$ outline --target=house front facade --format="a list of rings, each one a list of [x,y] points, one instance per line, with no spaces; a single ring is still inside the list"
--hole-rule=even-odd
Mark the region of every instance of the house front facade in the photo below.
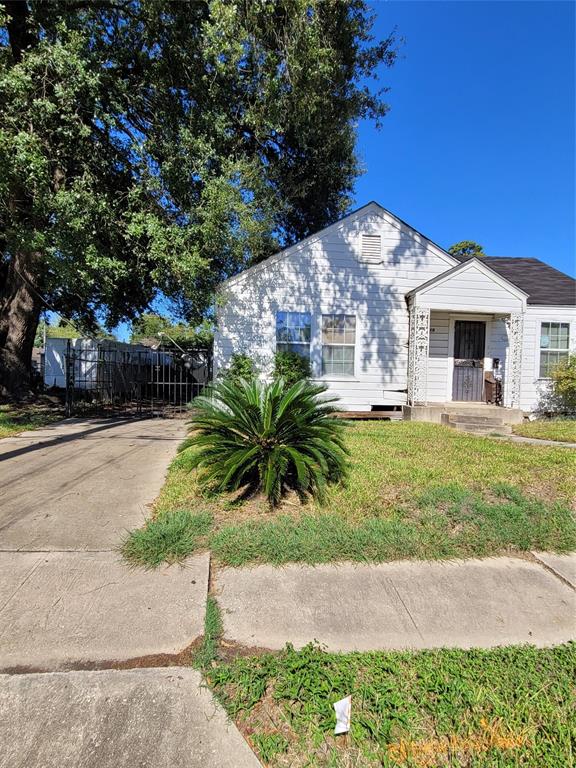
[[[276,350],[292,350],[309,358],[313,379],[326,385],[342,410],[361,412],[404,408],[407,414],[414,409],[462,403],[491,404],[526,414],[538,410],[549,388],[549,373],[552,366],[576,348],[576,280],[535,259],[491,258],[458,260],[378,204],[372,202],[334,224],[224,282],[220,289],[214,363],[216,373],[225,369],[234,353],[252,356],[263,375],[270,375]]]

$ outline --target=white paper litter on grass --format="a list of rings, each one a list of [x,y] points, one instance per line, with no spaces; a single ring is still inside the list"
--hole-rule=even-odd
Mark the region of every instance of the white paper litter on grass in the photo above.
[[[347,696],[347,697],[334,703],[333,705],[336,715],[336,726],[334,732],[335,735],[346,733],[350,730],[351,710],[351,696]]]

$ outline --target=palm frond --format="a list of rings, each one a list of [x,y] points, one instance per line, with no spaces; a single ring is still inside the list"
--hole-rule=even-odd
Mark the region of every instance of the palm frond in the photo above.
[[[344,424],[333,416],[335,399],[325,397],[326,387],[301,380],[290,386],[279,379],[271,383],[263,383],[257,380],[220,381],[207,394],[194,400],[191,435],[187,444],[196,448],[191,465],[200,469],[199,484],[216,491],[259,490],[265,494],[271,506],[276,506],[287,491],[293,488],[302,500],[308,495],[322,497],[328,482],[336,482],[346,477],[347,451],[344,441]]]

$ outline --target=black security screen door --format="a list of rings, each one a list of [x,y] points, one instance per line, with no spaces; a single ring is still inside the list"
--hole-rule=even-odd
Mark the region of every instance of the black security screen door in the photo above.
[[[486,325],[484,321],[463,321],[459,320],[455,322],[454,349],[453,400],[458,401],[481,401],[483,397],[484,364]]]

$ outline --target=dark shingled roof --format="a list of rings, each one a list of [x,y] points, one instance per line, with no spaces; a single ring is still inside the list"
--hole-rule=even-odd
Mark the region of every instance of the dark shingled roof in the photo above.
[[[527,303],[531,305],[567,305],[572,306],[576,305],[576,280],[541,261],[534,258],[504,257],[483,257],[479,259],[500,275],[528,294]],[[458,259],[464,261],[467,259]]]

